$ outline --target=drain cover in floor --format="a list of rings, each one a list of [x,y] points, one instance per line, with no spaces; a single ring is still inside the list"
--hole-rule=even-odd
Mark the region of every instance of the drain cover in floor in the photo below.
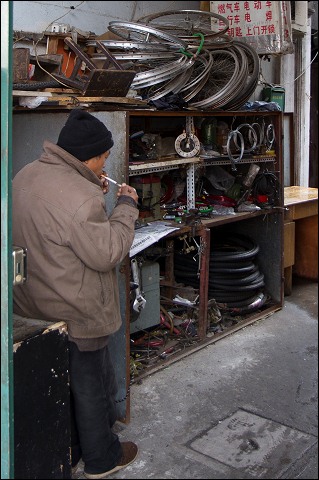
[[[213,459],[239,470],[242,470],[254,476],[269,478],[278,478],[278,474],[283,472],[312,445],[316,442],[315,437],[270,420],[242,410],[238,410],[234,414],[222,421],[203,435],[190,443],[190,448]]]

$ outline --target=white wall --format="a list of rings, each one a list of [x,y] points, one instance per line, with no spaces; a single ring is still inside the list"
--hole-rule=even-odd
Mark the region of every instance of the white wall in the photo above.
[[[13,30],[28,32],[41,33],[47,29],[49,25],[53,22],[68,24],[73,27],[99,35],[107,31],[108,23],[115,20],[134,21],[143,16],[151,13],[155,13],[166,10],[179,9],[200,9],[200,1],[78,1],[13,1]]]

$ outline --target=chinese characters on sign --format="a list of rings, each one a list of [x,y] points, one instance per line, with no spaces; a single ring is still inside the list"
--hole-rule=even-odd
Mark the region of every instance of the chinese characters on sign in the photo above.
[[[283,53],[281,54],[293,53],[293,49],[291,25],[290,1],[250,1],[222,2],[210,1],[210,11],[226,17],[229,22],[229,26],[228,35],[238,40],[244,41],[250,44],[260,54]]]

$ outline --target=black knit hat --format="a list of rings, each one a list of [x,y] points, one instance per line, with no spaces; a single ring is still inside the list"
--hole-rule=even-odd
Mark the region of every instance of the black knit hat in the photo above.
[[[70,114],[69,117],[61,131],[57,143],[57,145],[65,150],[81,161],[84,161],[99,155],[109,150],[114,144],[111,133],[101,121],[86,111],[78,109],[73,109]]]

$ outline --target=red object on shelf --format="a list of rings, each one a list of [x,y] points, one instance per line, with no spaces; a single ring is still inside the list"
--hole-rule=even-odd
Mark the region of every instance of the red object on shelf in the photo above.
[[[151,174],[148,175],[132,177],[131,182],[132,184],[132,182],[140,184],[144,184],[159,183],[161,182],[161,180],[159,176]]]
[[[269,196],[265,195],[258,194],[256,197],[257,202],[260,203],[267,203],[268,201],[268,197]]]
[[[160,204],[162,204],[169,203],[174,197],[174,185],[173,178],[169,175],[164,175],[161,180],[162,190],[163,188],[164,192],[160,199]]]
[[[238,203],[233,199],[229,197],[223,195],[219,195],[207,194],[209,195],[204,195],[202,196],[202,200],[207,202],[209,204],[214,204],[221,205],[227,207],[235,207]]]

